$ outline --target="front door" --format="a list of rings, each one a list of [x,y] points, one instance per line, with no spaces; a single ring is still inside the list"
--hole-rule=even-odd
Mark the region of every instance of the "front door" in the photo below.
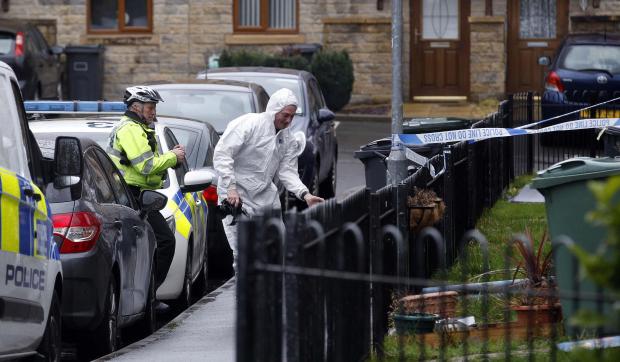
[[[542,56],[552,57],[559,44],[568,31],[568,0],[518,0],[508,2],[508,14],[509,18],[508,37],[507,93],[512,93],[524,91],[543,91],[544,77],[545,67],[538,64],[538,59]]]
[[[462,0],[413,0],[411,10],[411,50],[411,93],[413,97],[420,96],[467,96],[469,92],[469,28],[467,20],[470,12],[470,1]]]

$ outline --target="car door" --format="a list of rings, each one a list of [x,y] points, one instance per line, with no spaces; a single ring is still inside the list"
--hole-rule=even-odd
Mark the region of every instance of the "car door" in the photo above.
[[[94,197],[96,202],[90,205],[101,216],[103,241],[104,245],[99,244],[99,248],[105,248],[105,252],[110,254],[111,262],[117,261],[120,271],[120,310],[122,315],[132,314],[133,308],[133,277],[136,267],[135,255],[136,251],[136,239],[132,231],[127,229],[127,222],[123,219],[122,206],[119,205],[105,170],[96,154],[96,148],[92,147],[84,153],[84,168],[87,175],[83,183],[83,191],[91,194],[90,198]],[[110,265],[110,273],[112,265]]]
[[[58,73],[58,69],[56,69],[56,60],[42,34],[34,27],[31,30],[36,53],[38,68],[37,72],[41,85],[41,98],[54,98],[56,95],[56,90]]]
[[[123,231],[123,244],[120,248],[123,255],[127,254],[128,264],[134,267],[133,272],[130,276],[133,276],[133,314],[141,313],[144,309],[149,286],[152,263],[152,258],[155,246],[154,241],[149,239],[149,233],[147,222],[140,218],[138,203],[130,193],[126,186],[120,173],[109,158],[102,150],[98,149],[96,153],[108,177],[119,206],[120,219],[122,223]]]
[[[205,253],[206,243],[206,203],[201,193],[192,192],[183,194],[184,198],[190,206],[192,217],[193,240],[192,259],[192,264],[191,268],[193,276],[197,275],[200,270]],[[168,128],[165,129],[165,140],[168,147],[170,149],[179,143],[171,130]],[[187,163],[185,162],[175,170],[179,185],[183,185],[185,173],[189,170]]]
[[[320,123],[319,120],[320,97],[317,97],[316,85],[316,81],[311,78],[306,82],[306,91],[308,99],[308,114],[310,118],[309,123],[309,127],[315,128],[314,132],[314,145],[319,155],[320,160],[319,181],[322,181],[331,166],[329,155],[329,145],[328,138],[330,130],[328,122]]]

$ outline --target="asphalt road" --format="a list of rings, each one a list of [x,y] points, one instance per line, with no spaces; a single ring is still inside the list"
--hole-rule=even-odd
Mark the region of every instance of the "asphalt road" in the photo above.
[[[336,119],[339,123],[336,131],[338,141],[339,149],[337,171],[337,185],[336,194],[339,199],[351,192],[365,186],[365,176],[363,163],[358,159],[354,159],[354,152],[359,150],[360,146],[364,145],[371,141],[381,138],[389,137],[391,124],[388,122],[383,122],[356,120],[351,120],[343,121]]]

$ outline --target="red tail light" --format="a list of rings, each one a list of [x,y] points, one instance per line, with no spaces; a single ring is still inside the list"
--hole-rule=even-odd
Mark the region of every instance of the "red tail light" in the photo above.
[[[19,31],[16,35],[15,42],[15,55],[16,57],[23,56],[24,54],[24,46],[25,40],[24,33]]]
[[[53,231],[55,236],[60,238],[62,242],[60,250],[61,254],[70,253],[76,253],[85,252],[91,250],[95,244],[100,234],[101,228],[101,224],[95,213],[85,212],[75,212],[77,213],[57,214],[52,217],[54,229]]]
[[[546,80],[545,89],[553,91],[564,92],[564,86],[560,78],[556,72],[552,71],[548,74]]]
[[[208,188],[203,191],[203,196],[207,202],[208,205],[217,205],[218,199],[217,192],[217,188],[214,186],[209,186]]]

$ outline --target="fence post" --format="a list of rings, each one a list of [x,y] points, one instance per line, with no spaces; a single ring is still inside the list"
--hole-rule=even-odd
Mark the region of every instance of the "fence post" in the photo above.
[[[258,235],[255,229],[256,221],[245,219],[239,222],[238,231],[238,253],[236,283],[237,307],[236,336],[236,351],[237,361],[241,362],[248,361],[246,362],[254,361],[256,357],[256,342],[254,333],[256,329],[254,310],[254,302],[258,296],[254,293],[260,286],[255,285],[256,280],[254,267],[255,257],[254,243],[250,241],[250,235]],[[258,244],[262,240],[253,240]]]
[[[384,287],[380,284],[375,285],[372,281],[372,275],[383,275],[383,244],[381,236],[380,238],[381,228],[380,210],[381,212],[380,197],[375,193],[370,193],[369,200],[369,239],[370,251],[369,255],[370,265],[371,282],[370,289],[372,301],[371,306],[371,352],[379,357],[380,361],[383,357],[383,337],[385,333],[384,325],[388,325],[383,312],[385,302],[383,296]]]
[[[408,193],[406,187],[405,183],[399,183],[396,187],[395,193],[396,201],[395,199],[396,210],[397,226],[401,233],[403,240],[408,243],[409,241],[409,212],[407,202]],[[401,276],[407,278],[410,276],[411,261],[409,257],[410,253],[407,253],[405,265]]]
[[[286,347],[286,355],[288,361],[300,361],[299,316],[298,284],[299,278],[293,274],[287,274],[286,269],[283,274],[285,288],[283,292],[284,296],[285,309]],[[300,246],[300,239],[298,235],[299,226],[298,217],[296,212],[290,212],[286,214],[287,222],[286,234],[284,244],[284,255],[283,262],[285,267],[290,265],[295,266],[300,266],[300,256],[299,252]]]
[[[454,255],[454,245],[455,241],[454,230],[454,206],[455,201],[454,188],[454,167],[451,146],[445,146],[443,151],[445,172],[443,177],[444,197],[446,206],[443,229],[444,227],[444,239],[446,243],[446,259],[448,263],[452,263]]]
[[[534,150],[535,144],[532,135],[527,135],[527,151],[527,172],[531,174],[534,170]],[[534,123],[534,98],[532,92],[527,92],[527,124]]]

